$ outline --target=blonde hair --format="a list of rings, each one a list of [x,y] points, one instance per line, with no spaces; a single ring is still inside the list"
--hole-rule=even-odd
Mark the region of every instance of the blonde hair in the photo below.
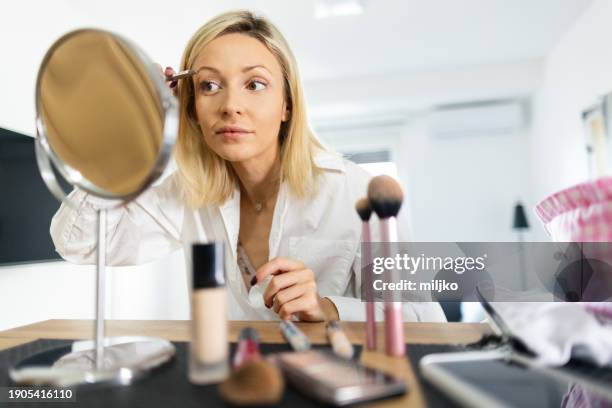
[[[315,179],[319,172],[314,161],[315,152],[325,149],[308,126],[303,93],[296,62],[288,44],[280,32],[271,22],[248,11],[239,10],[225,13],[217,16],[196,31],[186,46],[181,62],[181,70],[191,69],[200,51],[214,39],[226,34],[239,33],[253,37],[263,43],[277,59],[281,67],[284,79],[284,90],[285,98],[290,115],[288,121],[282,122],[279,134],[281,171],[281,180],[287,182],[293,194],[301,199],[314,192]],[[178,95],[180,104],[178,140],[174,152],[179,171],[184,199],[190,208],[196,208],[208,204],[221,204],[231,196],[238,183],[238,179],[230,163],[215,153],[206,143],[199,127],[194,105],[195,91],[192,81],[184,80],[179,83]]]

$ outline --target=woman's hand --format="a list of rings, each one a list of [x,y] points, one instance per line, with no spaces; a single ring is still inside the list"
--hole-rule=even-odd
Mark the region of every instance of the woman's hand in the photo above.
[[[265,304],[268,308],[272,308],[283,320],[288,320],[295,314],[302,321],[338,320],[338,313],[334,304],[328,298],[322,298],[318,295],[314,272],[299,261],[279,257],[270,261],[259,268],[251,283],[262,282],[269,274],[273,276],[263,295]]]
[[[176,97],[177,95],[177,89],[178,80],[170,81],[170,79],[175,73],[174,69],[171,67],[167,67],[164,69],[162,69],[161,65],[156,63],[155,65],[157,66],[160,72],[164,77],[168,86]]]

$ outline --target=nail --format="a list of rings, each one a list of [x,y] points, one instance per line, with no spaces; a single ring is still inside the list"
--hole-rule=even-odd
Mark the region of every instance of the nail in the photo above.
[[[250,282],[251,286],[255,285],[257,282],[257,277],[255,276],[254,275]]]

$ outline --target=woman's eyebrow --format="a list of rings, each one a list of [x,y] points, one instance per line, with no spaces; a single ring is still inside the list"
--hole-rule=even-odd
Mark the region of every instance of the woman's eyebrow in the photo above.
[[[196,70],[196,74],[203,70],[209,70],[219,74],[220,72],[218,69],[210,66],[201,66]],[[251,65],[253,66],[248,66],[243,68],[242,71],[244,73],[253,69],[258,68],[262,68],[269,72],[271,72],[263,65]]]
[[[201,66],[195,70],[196,72],[197,73],[198,73],[203,70],[209,70],[215,72],[219,72],[216,68],[208,66]]]
[[[269,72],[271,72],[263,65],[254,65],[252,66],[248,66],[244,68],[243,69],[242,71],[243,73],[256,68],[262,68]]]

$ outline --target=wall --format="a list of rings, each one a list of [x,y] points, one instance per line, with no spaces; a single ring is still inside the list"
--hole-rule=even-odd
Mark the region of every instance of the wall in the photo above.
[[[429,131],[427,117],[412,121],[403,131],[401,147],[404,153],[399,172],[406,185],[407,196],[410,201],[413,238],[417,241],[513,241],[518,238],[511,227],[514,203],[518,200],[529,201],[529,176],[527,172],[528,158],[525,154],[529,133],[527,129],[511,133],[484,135],[462,136],[451,139],[434,137]]]
[[[398,170],[398,176],[406,195],[401,214],[410,231],[404,236],[416,241],[514,241],[517,237],[511,227],[514,203],[518,200],[530,203],[528,150],[529,128],[510,133],[483,135],[464,135],[453,138],[439,138],[430,133],[427,113],[416,116],[406,116],[403,125],[383,126],[332,132],[326,130],[321,136],[328,145],[340,151],[377,150],[389,150]]]
[[[349,131],[325,132],[325,140],[334,147],[347,147],[351,150],[360,145],[378,149],[385,145],[392,150],[406,194],[406,207],[409,212],[412,239],[420,241],[513,241],[518,238],[511,228],[513,205],[520,199],[529,207],[533,204],[530,187],[529,162],[530,118],[528,114],[526,128],[513,133],[489,135],[467,135],[454,138],[437,138],[430,134],[428,113],[431,108],[441,104],[487,100],[520,98],[528,102],[541,81],[542,61],[535,60],[420,73],[407,73],[384,78],[375,77],[308,84],[307,94],[315,121],[323,123],[334,122],[328,117],[353,115],[355,122],[375,121],[375,117],[386,117],[389,126],[363,130],[364,126],[356,126]],[[539,227],[533,215],[529,214],[532,225]],[[524,238],[533,239],[531,233]]]
[[[38,321],[49,319],[93,319],[95,315],[95,267],[91,265],[73,265],[63,261],[59,261],[7,267],[0,267],[0,331]],[[136,267],[108,268],[107,301],[107,319],[189,319],[189,311],[186,276],[181,251],[178,251],[162,261]]]
[[[531,146],[532,180],[533,197],[535,201],[542,199],[551,193],[570,186],[587,179],[588,173],[581,116],[582,111],[594,103],[598,97],[612,90],[612,54],[609,43],[612,33],[612,2],[605,0],[595,2],[579,19],[574,26],[554,47],[545,61],[543,81],[536,95],[534,109],[534,128]]]
[[[9,266],[0,266],[0,331],[38,321],[50,319],[91,319],[95,317],[95,265],[74,265],[64,261],[55,261]],[[186,271],[182,249],[158,261],[142,265],[129,267],[107,267],[106,318],[113,319],[190,319],[189,303]],[[157,184],[177,168],[175,163],[171,161]]]

